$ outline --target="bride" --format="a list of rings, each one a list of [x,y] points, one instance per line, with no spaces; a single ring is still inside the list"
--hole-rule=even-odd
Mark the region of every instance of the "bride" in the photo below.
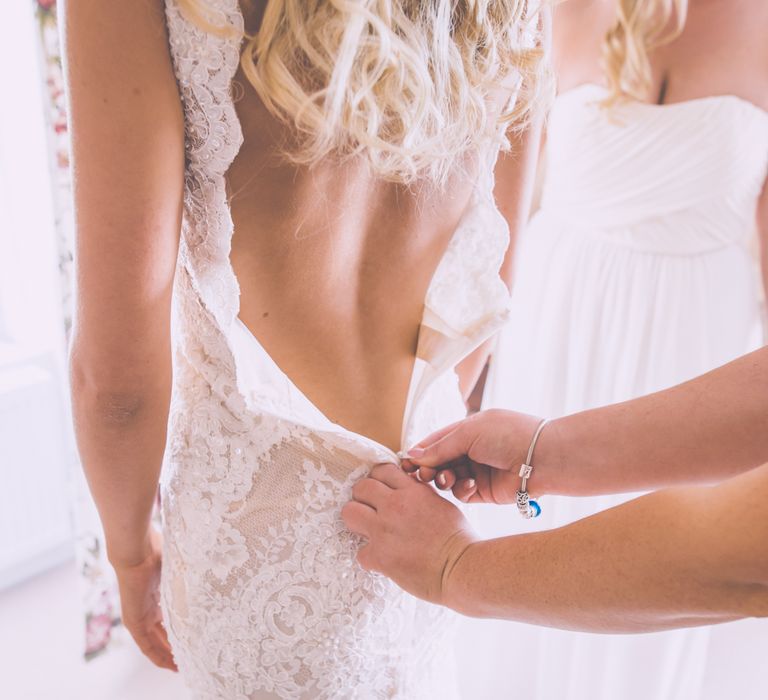
[[[72,399],[80,455],[105,531],[108,555],[118,575],[124,623],[147,656],[160,666],[178,670],[196,698],[451,698],[457,693],[446,663],[452,625],[447,613],[411,597],[355,562],[359,541],[339,519],[352,487],[376,462],[392,460],[415,439],[465,415],[465,397],[478,351],[507,318],[508,292],[498,273],[508,242],[507,222],[494,205],[494,163],[509,134],[522,140],[543,82],[538,18],[527,2],[264,0],[155,0],[139,3],[66,3],[61,14],[71,131],[76,219],[77,312],[70,356]],[[504,200],[524,202],[526,160],[517,154],[498,159]],[[148,524],[159,479],[163,535]],[[508,204],[505,214],[515,221],[521,212]]]

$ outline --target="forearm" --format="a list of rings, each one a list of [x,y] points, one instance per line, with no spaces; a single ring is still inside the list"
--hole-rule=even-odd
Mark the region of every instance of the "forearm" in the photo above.
[[[718,482],[768,461],[768,348],[763,348],[702,376],[667,390],[629,401],[571,415],[554,421],[543,432],[534,460],[535,467],[531,491],[547,494],[586,495],[654,489],[677,485]]]
[[[720,487],[697,487],[654,493],[556,530],[475,543],[465,550],[445,580],[446,603],[463,614],[521,621],[540,625],[595,632],[643,632],[728,621],[744,617],[768,615],[768,517],[764,506],[768,491],[768,466],[741,476]]]
[[[168,376],[137,384],[142,390],[132,389],[96,388],[77,378],[77,370],[72,373],[72,403],[76,440],[83,468],[104,529],[108,558],[114,564],[128,565],[140,561],[147,550],[151,514],[156,495],[165,444],[170,397],[170,383]]]

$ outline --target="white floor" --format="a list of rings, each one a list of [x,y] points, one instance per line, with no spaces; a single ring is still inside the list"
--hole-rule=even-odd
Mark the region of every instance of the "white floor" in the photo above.
[[[83,623],[75,564],[71,562],[0,593],[0,699],[12,700],[189,700],[178,674],[154,666],[138,649],[129,634],[121,626],[117,631],[115,647],[88,662],[83,660]]]

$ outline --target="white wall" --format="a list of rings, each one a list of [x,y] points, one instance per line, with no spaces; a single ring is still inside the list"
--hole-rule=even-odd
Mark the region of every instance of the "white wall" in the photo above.
[[[0,28],[0,84],[4,93],[0,116],[0,485],[0,589],[73,556],[67,473],[75,458],[65,388],[64,331],[54,220],[54,214],[41,61],[32,1],[5,3]]]

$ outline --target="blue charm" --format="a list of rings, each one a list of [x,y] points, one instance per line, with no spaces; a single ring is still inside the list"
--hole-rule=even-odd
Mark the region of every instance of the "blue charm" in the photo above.
[[[541,508],[536,500],[529,500],[528,503],[531,508],[535,511],[532,517],[538,517],[541,513]]]

